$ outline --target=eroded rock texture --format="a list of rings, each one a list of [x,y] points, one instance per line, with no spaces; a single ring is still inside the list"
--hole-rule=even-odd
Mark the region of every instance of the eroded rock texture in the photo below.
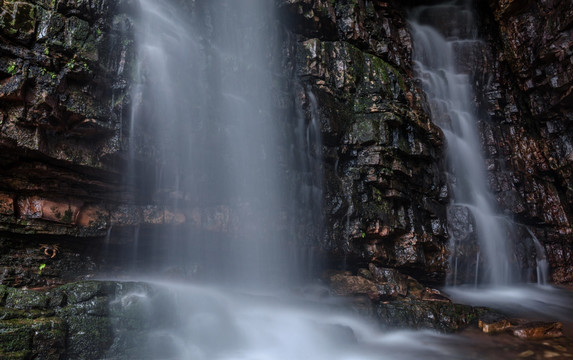
[[[101,282],[87,281],[68,284],[60,287],[42,291],[18,289],[0,285],[0,296],[2,300],[0,304],[0,357],[4,359],[96,359],[107,358],[122,359],[153,358],[153,355],[142,354],[142,349],[148,340],[145,333],[153,326],[161,326],[155,321],[151,322],[149,308],[145,303],[147,296],[153,297],[156,304],[166,300],[161,294],[150,286],[142,283],[126,282]]]
[[[126,147],[122,129],[128,99],[133,53],[131,22],[125,12],[124,1],[10,1],[0,1],[0,231],[5,233],[2,237],[3,254],[0,263],[3,268],[2,283],[17,286],[50,284],[49,276],[39,279],[34,275],[41,263],[58,262],[64,272],[73,269],[79,274],[94,271],[93,263],[89,258],[98,250],[93,245],[106,234],[113,223],[123,223],[121,215],[127,207],[134,214],[140,209],[130,204],[128,193],[121,183],[122,159],[121,153]],[[59,250],[53,257],[43,254],[42,245],[57,246]]]
[[[0,125],[0,228],[4,233],[2,265],[6,267],[4,282],[13,285],[47,285],[35,279],[39,265],[67,255],[78,273],[90,273],[97,262],[94,257],[109,234],[129,240],[137,231],[117,229],[182,224],[212,232],[231,232],[237,215],[225,204],[207,208],[194,205],[180,214],[153,200],[154,195],[127,187],[122,179],[127,146],[127,126],[130,106],[129,87],[134,65],[133,26],[130,17],[136,7],[131,1],[5,1],[0,2]],[[424,99],[412,76],[411,43],[405,10],[422,2],[370,1],[276,0],[277,9],[281,18],[283,67],[280,77],[287,79],[276,95],[279,118],[283,125],[301,117],[306,127],[318,127],[324,146],[307,143],[309,153],[321,162],[324,183],[316,182],[317,172],[292,177],[312,194],[320,186],[325,226],[312,232],[308,216],[295,231],[298,237],[316,238],[332,259],[331,265],[355,270],[370,263],[397,270],[423,281],[442,281],[448,268],[446,209],[448,195],[444,177],[442,134],[427,118]],[[572,116],[571,5],[566,1],[493,1],[477,4],[485,43],[472,53],[477,62],[473,74],[479,91],[477,100],[483,107],[483,139],[491,183],[502,208],[525,226],[519,231],[527,237],[530,229],[545,246],[555,282],[571,282],[571,163],[573,159],[570,124]],[[136,174],[153,173],[153,149],[147,149],[136,166]],[[535,263],[533,245],[521,252],[521,263]],[[45,245],[59,249],[54,258],[44,253]]]
[[[373,261],[382,266],[398,268],[407,273],[426,280],[442,280],[447,266],[446,233],[444,220],[447,192],[443,175],[441,134],[425,114],[420,91],[412,80],[411,57],[411,41],[403,13],[391,3],[385,2],[279,0],[279,9],[287,27],[293,30],[288,49],[293,62],[293,77],[299,87],[308,122],[319,119],[323,142],[325,230],[322,246],[338,256],[339,265],[346,260],[352,267]]]
[[[571,175],[573,160],[573,144],[571,122],[573,118],[573,48],[573,32],[572,25],[573,5],[568,1],[490,1],[488,6],[482,8],[484,36],[488,42],[482,53],[481,71],[475,78],[483,98],[478,99],[487,110],[483,117],[491,120],[484,122],[482,138],[486,152],[491,186],[496,192],[500,206],[518,222],[524,225],[521,230],[524,237],[531,236],[523,228],[530,228],[542,242],[548,255],[553,281],[559,283],[570,282],[572,278],[571,206],[572,200]],[[524,258],[525,250],[517,254]],[[533,259],[521,259],[526,263]]]

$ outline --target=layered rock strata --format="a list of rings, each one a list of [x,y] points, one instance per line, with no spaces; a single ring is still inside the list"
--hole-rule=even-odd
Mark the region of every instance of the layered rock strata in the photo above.
[[[336,1],[292,1],[279,1],[279,10],[285,24],[293,33],[288,44],[289,57],[293,58],[292,76],[304,89],[302,98],[315,98],[323,143],[325,233],[321,240],[323,248],[338,256],[336,262],[357,265],[373,261],[382,266],[396,268],[427,281],[442,281],[447,267],[447,239],[445,217],[448,196],[443,173],[442,134],[430,121],[424,109],[421,92],[412,79],[411,58],[411,40],[403,13],[391,2]],[[306,105],[308,122],[313,116]]]
[[[482,137],[491,187],[496,193],[500,207],[519,224],[518,230],[522,238],[532,238],[532,233],[542,243],[550,265],[552,281],[556,283],[567,283],[571,281],[572,244],[571,239],[572,199],[571,178],[573,159],[571,155],[573,150],[571,123],[573,117],[572,76],[573,71],[572,24],[573,5],[566,1],[533,2],[529,1],[489,1],[489,8],[485,3],[481,6],[483,37],[487,42],[480,53],[475,79],[482,97],[478,99],[484,109],[482,128]],[[521,263],[532,264],[544,256],[539,249],[534,250],[534,244],[529,240],[519,245],[517,254]]]

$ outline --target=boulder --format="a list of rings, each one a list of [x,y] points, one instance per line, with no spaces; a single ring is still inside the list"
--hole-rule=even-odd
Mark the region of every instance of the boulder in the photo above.
[[[504,316],[500,314],[492,312],[487,312],[487,313],[480,315],[478,322],[478,327],[485,333],[492,334],[501,332],[506,330],[510,328],[511,324],[508,319]]]
[[[563,326],[561,322],[544,322],[539,321],[535,322],[531,322],[511,328],[513,335],[523,339],[534,340],[559,337],[563,336]]]

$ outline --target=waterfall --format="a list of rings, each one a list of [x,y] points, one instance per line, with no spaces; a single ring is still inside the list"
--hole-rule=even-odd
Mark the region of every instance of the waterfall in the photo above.
[[[513,264],[511,241],[512,225],[496,210],[495,200],[490,192],[479,138],[478,125],[479,120],[474,99],[471,70],[467,66],[472,60],[463,55],[472,54],[472,48],[480,45],[480,40],[476,36],[477,30],[471,9],[466,4],[448,3],[447,4],[417,8],[412,14],[411,25],[414,48],[413,55],[417,76],[422,82],[430,107],[432,121],[442,129],[446,140],[450,185],[452,202],[449,211],[450,229],[460,219],[460,212],[468,211],[472,215],[464,218],[472,223],[461,225],[472,229],[461,236],[451,235],[452,264],[456,269],[451,284],[464,283],[471,284],[478,278],[481,283],[495,286],[506,285],[516,280],[518,271]],[[477,236],[478,249],[472,245],[472,239]],[[483,267],[478,261],[484,261]],[[457,231],[449,231],[453,235]],[[464,277],[461,268],[466,273]]]
[[[139,0],[140,14],[135,27],[138,63],[134,71],[137,78],[132,98],[134,104],[130,129],[130,154],[133,158],[127,170],[126,183],[138,190],[140,204],[160,204],[182,213],[191,224],[148,231],[143,225],[133,248],[137,253],[125,256],[126,261],[134,260],[135,271],[153,291],[129,291],[111,306],[129,314],[143,312],[148,318],[133,320],[145,331],[133,331],[129,324],[117,327],[115,341],[107,358],[116,359],[115,348],[126,352],[121,358],[146,359],[261,359],[285,360],[310,358],[320,360],[442,358],[451,352],[439,344],[443,336],[422,332],[381,332],[377,326],[351,313],[321,290],[305,284],[293,292],[294,282],[284,281],[308,266],[304,259],[315,260],[313,248],[301,255],[298,242],[294,251],[290,245],[298,235],[301,215],[307,223],[321,222],[322,177],[319,100],[310,87],[298,86],[293,95],[296,108],[287,123],[274,112],[272,95],[280,90],[280,76],[276,76],[274,44],[281,44],[274,37],[272,3],[266,0],[165,0]],[[315,224],[316,233],[323,229]]]
[[[273,117],[271,92],[274,57],[273,46],[268,46],[272,32],[272,5],[262,1],[199,1],[193,2],[140,0],[140,20],[136,25],[136,41],[138,52],[137,83],[134,87],[134,105],[131,129],[131,151],[151,155],[158,160],[157,169],[146,173],[143,169],[135,176],[139,165],[133,165],[128,176],[148,202],[159,202],[197,222],[196,227],[180,231],[174,230],[155,245],[154,265],[158,267],[183,266],[194,261],[211,276],[227,282],[269,282],[287,272],[289,259],[284,257],[285,231],[284,217],[288,195],[283,190],[285,165],[280,152],[287,146],[287,140]],[[166,241],[174,243],[164,250]],[[144,160],[141,168],[149,167]]]
[[[549,280],[549,264],[547,260],[547,256],[544,248],[540,242],[531,229],[527,228],[527,230],[530,235],[534,245],[536,252],[536,269],[537,285],[547,285]]]

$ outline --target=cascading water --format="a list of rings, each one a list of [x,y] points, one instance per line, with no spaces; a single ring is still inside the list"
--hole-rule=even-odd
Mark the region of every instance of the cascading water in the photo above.
[[[485,50],[484,45],[477,37],[477,28],[474,11],[475,0],[453,0],[442,4],[418,7],[411,12],[410,24],[412,32],[414,62],[416,71],[427,97],[432,121],[442,129],[446,139],[450,186],[452,202],[448,210],[448,225],[451,241],[451,277],[447,291],[455,302],[492,307],[509,314],[570,322],[573,317],[569,293],[547,285],[548,267],[544,248],[531,230],[525,225],[516,223],[501,214],[496,208],[496,202],[490,191],[478,130],[480,120],[474,99],[472,68],[478,56]],[[522,248],[521,260],[516,250],[518,246]],[[531,283],[537,277],[537,284]]]
[[[460,61],[472,61],[461,56],[465,53],[471,53],[471,49],[480,43],[475,34],[476,28],[471,9],[466,5],[453,2],[442,5],[418,8],[413,13],[411,24],[414,47],[414,56],[418,76],[428,97],[433,122],[443,130],[446,139],[448,160],[450,165],[450,186],[453,194],[449,214],[450,227],[464,217],[462,224],[467,231],[451,231],[452,251],[453,284],[479,282],[496,286],[509,284],[516,279],[518,271],[512,263],[513,252],[509,241],[512,231],[512,226],[496,209],[495,202],[489,190],[477,127],[478,120],[474,100],[471,75],[461,65]],[[469,257],[463,258],[463,253],[468,252],[472,234],[477,234],[479,249],[474,249]],[[486,266],[479,266],[480,257]]]
[[[128,292],[114,305],[129,313],[143,309],[147,319],[134,319],[147,331],[119,330],[108,357],[113,360],[115,348],[127,349],[123,359],[237,359],[286,360],[310,358],[320,360],[442,358],[451,351],[440,346],[441,335],[419,332],[381,333],[376,326],[345,312],[340,304],[326,302],[321,296],[295,298],[287,294],[285,282],[281,282],[282,290],[277,292],[274,285],[296,273],[298,264],[286,247],[292,234],[285,227],[298,225],[288,220],[290,207],[297,214],[320,211],[320,133],[317,113],[318,103],[311,89],[299,89],[299,108],[305,107],[307,115],[301,110],[287,126],[273,117],[271,90],[278,80],[273,74],[273,25],[272,6],[268,0],[237,0],[171,1],[140,0],[141,17],[135,27],[139,61],[137,72],[139,81],[134,87],[134,106],[131,130],[131,154],[150,153],[160,161],[160,167],[150,179],[139,176],[148,172],[144,163],[133,161],[126,180],[141,191],[142,203],[158,201],[206,228],[197,230],[191,227],[163,228],[166,234],[148,233],[142,229],[135,259],[137,274],[144,274],[154,290]],[[170,266],[183,268],[182,273],[193,280],[196,272],[204,274],[193,285],[155,280]],[[155,236],[161,240],[146,251],[144,238]],[[288,184],[288,175],[298,180],[297,189]],[[289,125],[295,140],[287,137]],[[312,222],[321,216],[311,215]]]
[[[202,223],[198,226],[216,230],[220,233],[189,231],[185,234],[173,232],[171,238],[185,238],[173,245],[174,251],[156,251],[157,267],[195,263],[218,280],[249,282],[271,281],[272,277],[286,274],[286,261],[282,255],[285,235],[280,226],[286,202],[286,195],[281,190],[282,178],[279,152],[286,144],[279,128],[273,125],[270,92],[266,85],[272,83],[272,47],[266,46],[271,6],[260,1],[233,2],[229,1],[204,1],[190,2],[142,0],[136,41],[139,49],[138,84],[135,88],[136,100],[132,125],[132,148],[152,153],[161,162],[153,179],[133,179],[134,183],[155,201],[165,203],[176,212],[180,212]],[[142,137],[141,133],[154,135],[152,139]]]
[[[116,323],[115,339],[105,359],[282,360],[305,359],[327,360],[439,359],[458,359],[483,358],[482,353],[460,350],[460,338],[427,332],[399,331],[381,331],[378,325],[348,312],[347,306],[325,295],[324,289],[300,286],[296,292],[290,290],[291,281],[278,282],[306,267],[288,245],[295,237],[296,220],[301,214],[312,222],[320,219],[321,185],[319,103],[311,88],[298,88],[297,108],[288,124],[276,118],[272,106],[280,77],[273,65],[275,56],[272,6],[268,0],[139,0],[141,14],[136,26],[136,41],[139,60],[133,98],[134,106],[130,132],[131,155],[148,154],[159,162],[158,170],[140,160],[132,160],[126,179],[127,184],[139,189],[141,204],[155,203],[167,206],[162,221],[181,213],[193,226],[163,227],[163,233],[149,231],[143,226],[133,237],[140,239],[125,259],[134,263],[134,269],[146,282],[126,285],[126,291],[111,305],[110,314]],[[479,210],[479,195],[487,200],[487,192],[460,199]],[[185,278],[186,282],[165,281],[166,274]],[[164,271],[173,265],[181,271]],[[463,83],[457,90],[469,91]],[[456,111],[472,112],[462,106]],[[149,247],[149,237],[157,240]],[[299,181],[294,186],[289,178]]]

